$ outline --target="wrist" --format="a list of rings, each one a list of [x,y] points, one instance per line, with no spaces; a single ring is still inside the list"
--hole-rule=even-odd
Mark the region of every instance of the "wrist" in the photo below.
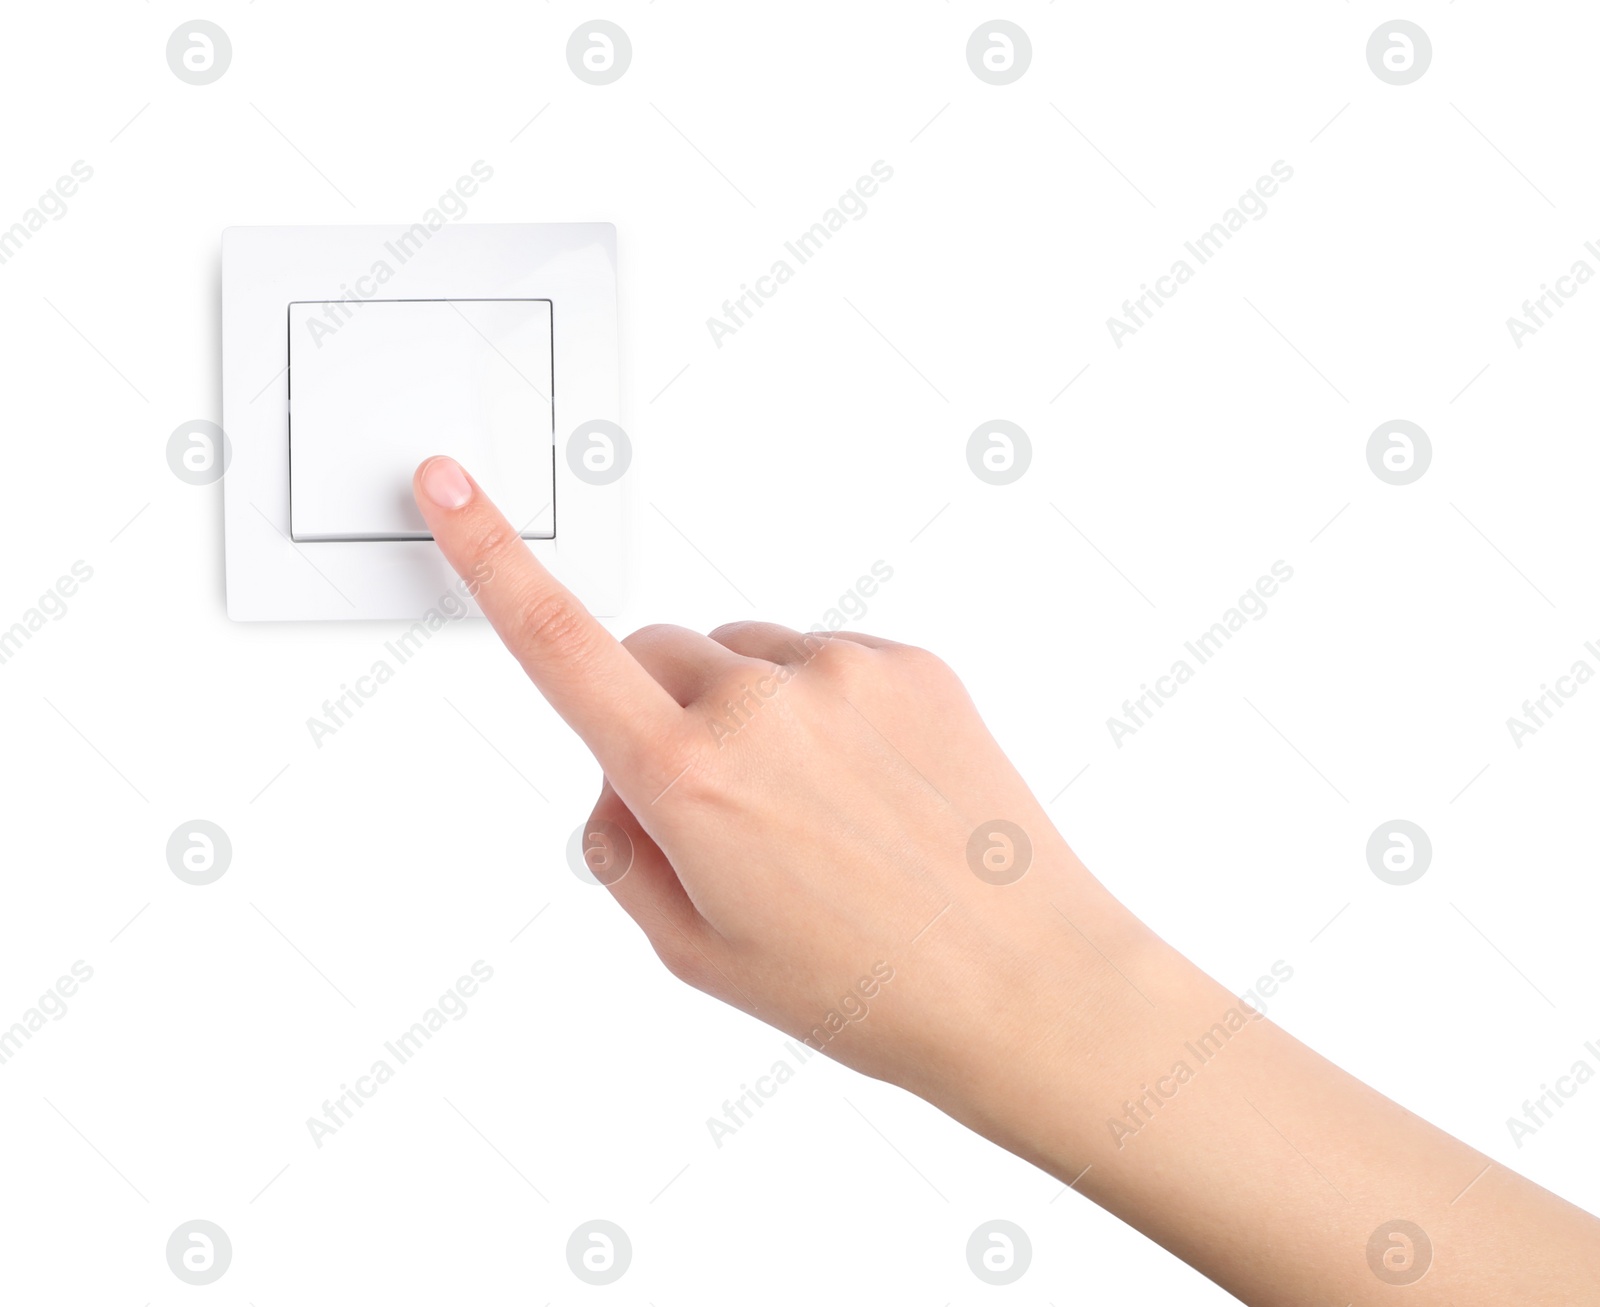
[[[1205,1010],[1204,992],[1221,990],[1190,963],[1107,895],[1107,903],[1055,920],[1060,929],[1053,952],[1032,970],[1028,984],[1010,998],[1017,1018],[997,1024],[995,1041],[967,1063],[964,1075],[936,1105],[996,1143],[1070,1184],[1092,1165],[1104,1165],[1120,1152],[1115,1124],[1128,1097],[1141,1095],[1169,1069],[1195,1019],[1183,1015]]]
[[[1150,930],[1085,870],[1063,841],[1045,850],[1022,881],[962,896],[906,959],[904,995],[918,994],[908,1055],[889,1077],[1004,1148],[1069,1181],[1106,1149],[1108,1110],[1144,1080],[1171,1066],[1170,1052],[1191,1024],[1182,1014],[1212,1006],[1220,988]]]

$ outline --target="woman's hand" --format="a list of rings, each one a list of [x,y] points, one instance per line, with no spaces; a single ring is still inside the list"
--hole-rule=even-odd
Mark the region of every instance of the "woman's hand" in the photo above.
[[[704,636],[673,626],[646,627],[619,643],[535,560],[509,524],[453,461],[435,457],[417,470],[415,494],[436,541],[529,676],[600,761],[606,782],[586,831],[589,862],[676,976],[861,1070],[910,1089],[1128,1221],[1249,1303],[1406,1303],[1408,1307],[1597,1302],[1600,1223],[1394,1104],[1303,1046],[1153,936],[1084,870],[991,737],[952,671],[925,651],[854,633],[806,634],[762,623],[737,623]],[[1030,657],[997,649],[1027,676]]]
[[[649,626],[618,642],[537,562],[498,511],[449,459],[435,459],[417,472],[418,500],[443,551],[463,577],[477,577],[475,598],[529,675],[599,758],[607,779],[586,830],[589,862],[674,975],[869,1074],[891,1080],[956,1111],[997,1071],[1047,1038],[1070,1039],[1107,968],[1076,930],[1085,914],[1121,948],[1148,936],[1088,877],[986,729],[954,672],[924,650],[854,633],[816,634],[758,622],[732,623],[707,636],[674,626]]]

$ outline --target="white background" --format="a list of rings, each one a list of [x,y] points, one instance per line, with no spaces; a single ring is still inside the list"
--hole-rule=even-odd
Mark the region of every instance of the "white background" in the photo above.
[[[78,559],[94,576],[0,671],[5,806],[0,1027],[82,958],[95,976],[1,1071],[0,1297],[33,1303],[684,1302],[1222,1302],[1226,1295],[1077,1196],[901,1093],[818,1058],[719,1150],[704,1123],[782,1052],[776,1033],[671,982],[610,898],[568,871],[563,846],[596,794],[599,772],[478,621],[447,628],[319,749],[305,722],[377,659],[400,625],[231,625],[222,609],[221,488],[183,485],[164,461],[176,425],[219,417],[218,246],[225,225],[412,222],[480,158],[494,167],[465,221],[615,221],[620,232],[624,415],[635,445],[627,629],[662,619],[703,629],[753,615],[809,627],[879,559],[895,570],[857,626],[935,648],[961,671],[990,725],[1089,866],[1169,940],[1241,993],[1279,958],[1295,969],[1270,1015],[1401,1102],[1591,1210],[1600,1208],[1600,1082],[1517,1149],[1505,1121],[1600,1039],[1594,984],[1596,684],[1518,750],[1504,723],[1600,636],[1593,586],[1593,371],[1600,293],[1591,283],[1519,350],[1504,322],[1599,237],[1591,10],[1416,4],[1434,62],[1413,86],[1381,83],[1363,53],[1386,5],[1109,6],[1021,1],[1003,13],[1032,36],[1032,67],[1006,88],[978,81],[963,54],[986,5],[211,5],[234,59],[213,86],[181,83],[163,54],[187,7],[156,3],[11,7],[0,44],[0,225],[9,225],[80,158],[95,175],[0,271],[7,427],[0,627],[10,626]],[[304,1124],[478,958],[495,970],[470,1007],[319,1151]],[[1119,750],[1105,722],[1279,558],[1295,575],[1248,628]],[[1117,349],[1105,321],[1281,158],[1295,177],[1147,326]],[[705,321],[881,158],[895,174],[854,221],[719,350]],[[1033,1269],[1004,1291],[969,1274],[965,1238],[991,1216],[1016,1220],[1034,1240]],[[593,1216],[630,1232],[633,1268],[610,1289],[580,1285],[565,1265],[567,1234]],[[234,1265],[209,1289],[180,1285],[164,1261],[168,1233],[195,1216],[228,1230]],[[629,31],[634,62],[612,86],[580,83],[563,53],[574,26],[603,15]],[[966,437],[991,417],[1020,423],[1035,447],[1027,476],[997,489],[967,470]],[[1367,836],[1395,816],[1429,831],[1435,860],[1420,882],[1395,889],[1368,870]],[[229,832],[233,865],[215,885],[191,888],[166,867],[167,835],[196,816]],[[1368,470],[1367,435],[1392,417],[1424,426],[1435,456],[1419,482],[1394,488]]]

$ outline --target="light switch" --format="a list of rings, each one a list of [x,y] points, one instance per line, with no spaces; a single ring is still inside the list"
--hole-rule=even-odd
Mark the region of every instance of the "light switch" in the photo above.
[[[432,538],[411,496],[412,473],[420,461],[433,454],[449,454],[464,465],[526,538],[552,539],[556,532],[551,301],[543,299],[346,300],[330,307],[300,301],[289,304],[289,464],[291,537],[297,541],[366,541]]]
[[[410,491],[416,465],[435,452],[453,455],[469,468],[524,536],[529,552],[598,616],[619,613],[625,578],[625,524],[634,487],[619,365],[617,232],[610,223],[452,223],[442,225],[241,226],[224,231],[222,255],[222,455],[216,466],[223,494],[228,613],[240,621],[397,620],[480,614],[474,583],[463,582],[431,540]]]

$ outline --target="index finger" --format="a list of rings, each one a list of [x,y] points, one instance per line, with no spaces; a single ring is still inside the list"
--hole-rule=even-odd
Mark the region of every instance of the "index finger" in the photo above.
[[[474,597],[509,650],[558,713],[578,733],[609,773],[615,767],[636,774],[650,745],[664,743],[681,725],[683,709],[561,583],[534,557],[516,530],[454,459],[437,455],[420,465],[414,475],[414,497],[438,545],[459,576],[474,587]]]

